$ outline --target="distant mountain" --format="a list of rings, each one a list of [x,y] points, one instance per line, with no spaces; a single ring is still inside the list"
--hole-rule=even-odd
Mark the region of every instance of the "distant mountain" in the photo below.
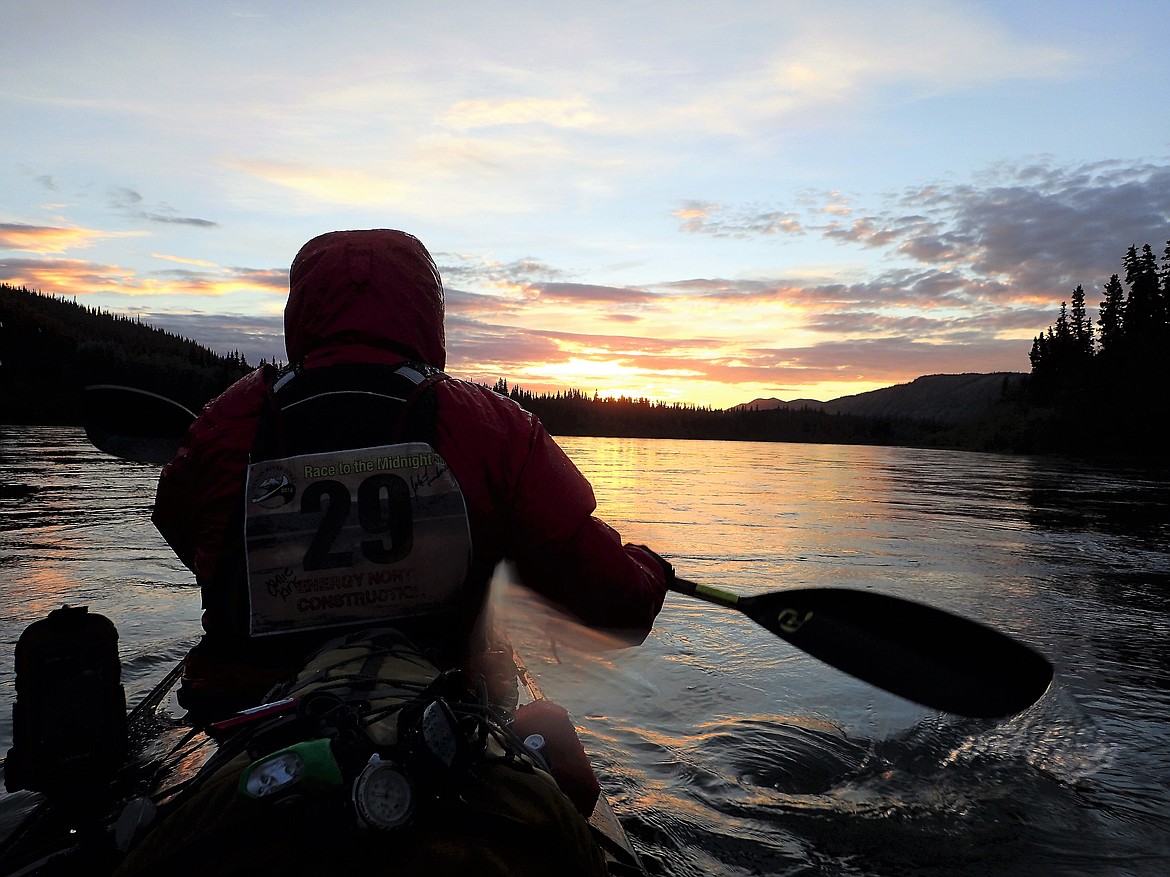
[[[769,398],[757,398],[750,402],[732,406],[732,410],[769,410],[779,408],[797,410],[808,408],[815,410],[823,410],[829,403],[812,399],[798,399],[786,401],[773,397]]]
[[[773,398],[756,400],[734,407],[738,409],[770,409],[777,408],[822,410],[831,414],[837,413],[869,417],[892,418],[909,418],[946,424],[955,424],[977,418],[1002,398],[1005,390],[1014,387],[1027,376],[1021,373],[1001,372],[986,374],[931,375],[920,377],[911,382],[823,402],[805,399],[786,401]]]

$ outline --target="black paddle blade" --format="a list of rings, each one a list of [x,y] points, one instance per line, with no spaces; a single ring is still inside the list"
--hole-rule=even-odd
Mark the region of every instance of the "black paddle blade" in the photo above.
[[[100,384],[87,386],[83,396],[85,429],[88,438],[93,445],[104,452],[127,460],[162,465],[173,459],[196,415],[180,404],[159,394],[126,386]]]
[[[987,626],[923,604],[873,592],[831,588],[787,590],[738,599],[737,607],[759,624],[809,654],[853,676],[909,700],[934,709],[968,717],[995,718],[1013,715],[1033,705],[1047,690],[1054,674],[1051,664],[1035,650]]]

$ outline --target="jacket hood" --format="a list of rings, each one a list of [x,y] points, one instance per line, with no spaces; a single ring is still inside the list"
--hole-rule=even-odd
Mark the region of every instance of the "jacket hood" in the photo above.
[[[290,270],[290,292],[285,311],[286,352],[290,363],[296,363],[323,346],[364,346],[384,349],[438,368],[445,366],[444,295],[439,271],[424,245],[414,236],[398,230],[379,229],[329,232],[307,242],[296,255]]]

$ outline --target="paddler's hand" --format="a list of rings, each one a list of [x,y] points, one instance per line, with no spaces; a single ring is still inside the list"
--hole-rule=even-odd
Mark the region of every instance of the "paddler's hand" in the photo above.
[[[673,565],[646,545],[629,543],[626,547],[632,547],[638,549],[643,552],[659,564],[663,571],[664,579],[668,588],[675,578],[675,571]]]

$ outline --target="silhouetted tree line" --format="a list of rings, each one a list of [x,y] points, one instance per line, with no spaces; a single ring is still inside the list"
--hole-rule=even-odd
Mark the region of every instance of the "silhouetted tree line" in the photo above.
[[[0,283],[0,423],[80,423],[82,386],[101,383],[124,384],[164,394],[195,411],[252,368],[237,350],[223,357],[187,338],[142,323],[140,319],[112,314],[58,297]]]
[[[858,444],[928,444],[941,429],[935,424],[913,419],[877,418],[830,413],[809,407],[764,409],[739,407],[724,410],[681,403],[660,403],[644,398],[591,396],[576,389],[537,395],[514,386],[510,390],[506,379],[499,378],[492,389],[508,397],[538,417],[550,434],[564,436],[599,436],[633,438],[665,438]]]
[[[1124,258],[1124,281],[1115,273],[1104,286],[1096,323],[1089,316],[1084,288],[1077,286],[1069,302],[1062,302],[1055,324],[1034,339],[1030,355],[1032,371],[1026,392],[1035,426],[1033,440],[1044,450],[1086,451],[1092,449],[1111,453],[1164,454],[1169,437],[1165,425],[1170,419],[1170,241],[1159,263],[1149,243],[1140,248],[1130,246]]]

